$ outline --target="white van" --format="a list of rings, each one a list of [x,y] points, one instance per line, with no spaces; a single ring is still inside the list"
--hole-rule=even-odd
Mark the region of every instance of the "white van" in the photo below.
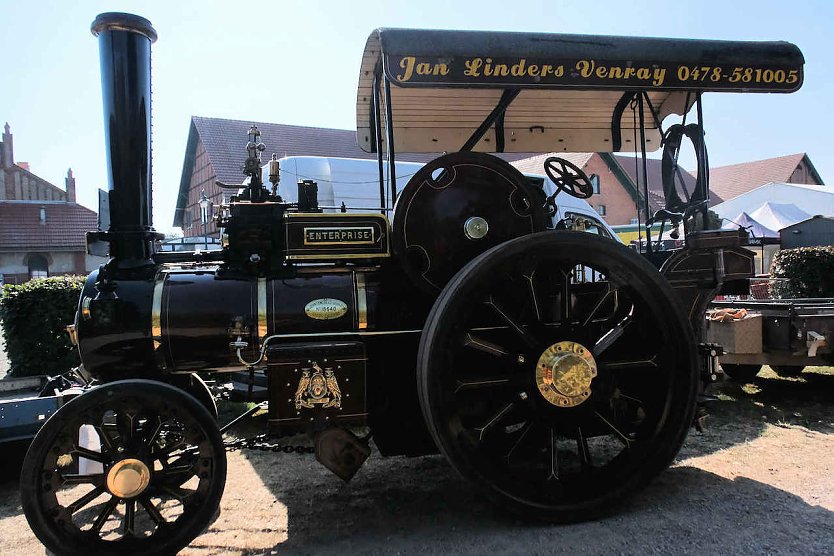
[[[337,212],[343,202],[351,212],[379,211],[379,196],[378,160],[308,156],[293,156],[280,159],[280,176],[279,193],[286,202],[297,202],[297,180],[312,180],[318,183],[318,202],[325,212]],[[620,241],[613,230],[585,200],[562,193],[556,197],[558,212],[557,220],[580,216],[594,224],[587,230]],[[400,191],[414,174],[422,167],[423,163],[396,162],[396,180]],[[551,180],[544,175],[524,174],[530,179],[542,185],[548,196],[557,190]],[[386,208],[391,208],[388,183],[388,164],[383,163],[386,194]],[[268,185],[268,163],[263,169],[263,182]]]

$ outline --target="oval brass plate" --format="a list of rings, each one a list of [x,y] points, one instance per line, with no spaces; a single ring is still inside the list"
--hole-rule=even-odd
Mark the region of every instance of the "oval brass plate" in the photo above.
[[[305,312],[308,317],[320,320],[328,320],[340,318],[347,312],[347,304],[341,300],[330,298],[321,298],[309,302],[305,307]]]

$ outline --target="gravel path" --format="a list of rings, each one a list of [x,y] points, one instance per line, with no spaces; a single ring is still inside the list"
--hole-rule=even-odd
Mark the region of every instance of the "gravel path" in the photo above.
[[[705,433],[691,433],[677,463],[618,513],[603,520],[568,526],[523,523],[487,502],[467,483],[458,477],[440,457],[382,459],[375,453],[348,486],[308,457],[250,452],[229,454],[229,478],[219,516],[208,531],[182,553],[189,555],[228,554],[378,554],[455,553],[484,554],[621,553],[831,554],[834,539],[834,374],[805,373],[802,379],[783,380],[770,373],[743,387],[728,382],[718,390],[722,401],[714,405]],[[0,484],[0,554],[44,554],[22,517],[14,480]]]

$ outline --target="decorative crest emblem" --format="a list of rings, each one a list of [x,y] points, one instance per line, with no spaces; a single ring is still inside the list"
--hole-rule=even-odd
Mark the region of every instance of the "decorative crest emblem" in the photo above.
[[[311,368],[303,369],[295,396],[295,409],[312,408],[320,404],[323,408],[341,408],[341,392],[335,375],[331,367],[323,370],[317,363],[313,363]]]

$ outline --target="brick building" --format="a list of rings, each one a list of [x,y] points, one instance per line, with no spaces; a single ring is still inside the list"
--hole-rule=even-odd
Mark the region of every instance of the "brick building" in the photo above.
[[[217,186],[216,181],[232,184],[240,183],[244,177],[241,170],[245,154],[245,138],[251,122],[247,121],[193,116],[191,120],[173,225],[181,227],[186,237],[202,236],[203,232],[199,203],[203,191],[214,206],[226,202],[230,192]],[[273,152],[280,156],[322,156],[373,159],[377,155],[364,152],[357,145],[355,131],[264,123],[256,123],[266,146],[264,163]],[[588,173],[599,176],[599,192],[589,202],[612,224],[629,223],[636,215],[635,203],[637,191],[616,157],[606,153],[549,153],[570,158]],[[547,155],[533,156],[529,153],[506,153],[498,155],[525,172],[543,174],[543,162]],[[414,153],[397,154],[398,161],[425,162],[434,158],[438,154]],[[207,235],[216,235],[217,231],[213,223],[208,223]]]
[[[173,225],[182,227],[185,237],[202,236],[199,201],[203,190],[213,205],[227,202],[230,192],[217,187],[216,181],[238,185],[244,178],[241,169],[245,156],[245,139],[251,122],[245,121],[193,116],[191,120]],[[526,173],[544,174],[543,163],[548,156],[559,156],[568,159],[589,175],[595,175],[595,195],[587,200],[611,226],[627,225],[646,221],[641,158],[631,154],[553,152],[544,154],[520,153],[503,153],[498,155]],[[363,151],[357,145],[355,131],[297,126],[269,123],[257,123],[266,146],[264,164],[272,152],[280,156],[325,156],[369,159],[377,156]],[[800,183],[822,183],[805,153],[780,158],[711,169],[710,205],[714,205],[733,196],[740,182],[744,191],[765,183],[760,180],[768,176],[770,181],[807,180]],[[647,162],[649,209],[652,214],[664,205],[662,182],[662,164],[660,159],[650,158]],[[425,162],[437,156],[433,154],[397,153],[397,160]],[[680,168],[679,175],[688,191],[694,191],[695,177]],[[212,222],[206,227],[209,235],[218,234]],[[735,187],[726,187],[724,183],[734,183]]]
[[[85,232],[97,229],[97,216],[95,212],[76,203],[76,185],[72,170],[68,170],[64,190],[55,186],[31,172],[27,163],[14,161],[13,137],[6,122],[0,145],[0,283],[23,283],[31,278],[67,274],[85,274],[107,260],[86,254]]]
[[[199,202],[203,191],[214,206],[225,203],[234,190],[220,188],[215,183],[240,184],[245,177],[241,171],[246,155],[245,149],[247,133],[253,122],[249,121],[193,116],[191,120],[173,225],[182,228],[185,237],[202,236],[203,232]],[[320,156],[371,159],[375,159],[377,155],[363,152],[357,144],[355,131],[326,128],[320,128],[259,122],[255,124],[261,132],[261,139],[266,147],[263,157],[264,165],[274,152],[280,157],[293,156]],[[397,155],[397,160],[425,162],[437,155],[424,155]],[[217,230],[213,223],[209,223],[206,230],[208,235],[217,235]]]
[[[799,153],[790,155],[712,168],[710,170],[710,187],[725,201],[732,199],[767,183],[787,183],[811,185],[824,185],[823,181],[806,153]]]

